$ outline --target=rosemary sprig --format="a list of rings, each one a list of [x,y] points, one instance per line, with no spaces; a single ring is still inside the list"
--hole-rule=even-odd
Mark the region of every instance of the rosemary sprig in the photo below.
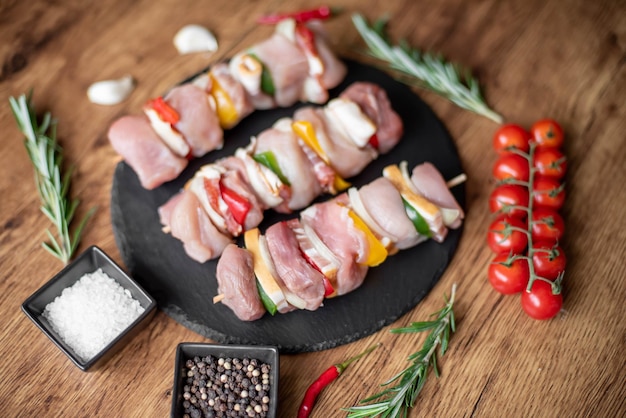
[[[468,70],[462,70],[458,65],[445,61],[443,57],[423,52],[409,46],[407,42],[403,40],[394,46],[389,43],[385,32],[386,18],[379,19],[370,27],[364,17],[358,13],[352,16],[353,23],[368,47],[367,53],[371,56],[389,64],[390,68],[400,73],[399,81],[422,88],[428,89],[446,98],[460,107],[486,117],[497,123],[503,123],[503,117],[488,107],[481,93],[479,83]]]
[[[56,120],[52,119],[50,113],[46,112],[39,125],[31,99],[31,93],[27,96],[23,94],[18,98],[10,97],[9,102],[18,126],[24,136],[24,144],[35,171],[35,182],[42,205],[41,210],[50,220],[56,228],[56,237],[50,230],[46,230],[49,241],[41,243],[43,247],[66,265],[71,259],[80,241],[81,235],[87,220],[93,215],[95,208],[90,209],[74,230],[74,234],[70,236],[70,226],[79,203],[78,199],[70,200],[68,196],[72,172],[71,167],[63,176],[61,171],[62,159],[62,149],[56,140]]]
[[[391,333],[412,333],[430,331],[421,349],[409,356],[410,365],[387,381],[381,384],[384,389],[380,392],[361,401],[363,405],[346,408],[349,418],[378,417],[404,417],[408,416],[409,409],[413,407],[419,394],[425,383],[431,366],[436,376],[439,377],[436,349],[440,345],[440,355],[444,355],[447,350],[451,332],[455,332],[455,323],[453,306],[456,290],[456,283],[452,288],[450,298],[442,309],[432,314],[435,319],[431,321],[415,322],[408,327],[392,329]]]

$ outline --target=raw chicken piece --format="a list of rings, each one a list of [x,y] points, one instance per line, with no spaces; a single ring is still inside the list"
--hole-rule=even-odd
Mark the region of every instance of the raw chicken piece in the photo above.
[[[313,20],[307,23],[307,25],[315,34],[315,43],[318,54],[324,66],[324,71],[321,76],[321,84],[328,90],[329,90],[339,85],[342,80],[344,79],[347,72],[347,67],[342,61],[338,59],[329,46],[329,41],[324,30],[322,22]]]
[[[315,131],[317,139],[321,147],[327,156],[333,169],[343,178],[349,178],[361,172],[363,168],[376,158],[377,154],[371,147],[360,149],[353,144],[351,140],[345,137],[343,133],[329,123],[324,114],[324,110],[320,108],[308,107],[304,107],[297,110],[294,115],[293,120],[304,120],[311,123]]]
[[[301,222],[310,226],[326,245],[341,262],[336,277],[335,289],[338,295],[343,295],[355,289],[361,285],[369,268],[364,263],[368,256],[369,248],[365,234],[356,228],[348,213],[349,209],[332,200],[314,205],[301,212]]]
[[[236,111],[237,116],[231,125],[223,127],[226,129],[230,128],[254,111],[254,108],[243,85],[234,78],[227,63],[221,62],[212,66],[210,73],[215,79],[219,85],[227,94]],[[203,89],[209,95],[213,88],[213,83],[209,73],[205,73],[193,79],[193,84]]]
[[[250,52],[257,56],[267,68],[271,76],[275,89],[274,98],[277,106],[284,107],[288,107],[294,104],[300,100],[302,90],[304,82],[308,75],[308,64],[307,59],[303,52],[293,43],[280,33],[275,32],[270,38],[250,48]]]
[[[194,194],[188,191],[183,191],[177,203],[171,210],[168,223],[172,236],[182,241],[186,253],[193,259],[202,263],[221,254],[225,247],[232,242],[231,237],[224,235],[215,227],[202,207],[200,203]]]
[[[218,284],[218,293],[224,296],[220,302],[229,307],[241,321],[252,321],[258,319],[264,315],[265,309],[260,300],[253,268],[253,261],[252,254],[248,251],[233,244],[228,244],[224,250],[221,258],[217,265],[216,273],[216,277]]]
[[[175,179],[181,173],[188,163],[186,159],[176,156],[157,135],[152,128],[147,118],[140,116],[123,116],[112,124],[108,132],[108,138],[112,146],[118,154],[122,156],[126,162],[136,173],[142,186],[147,189],[153,189],[168,181]]]
[[[265,152],[272,152],[274,155],[282,173],[289,181],[291,190],[291,195],[288,205],[289,209],[296,210],[303,208],[310,204],[322,191],[320,184],[317,181],[313,167],[299,144],[296,136],[291,129],[289,123],[289,131],[275,128],[265,129],[257,138],[254,154],[259,154]]]
[[[236,157],[230,156],[215,162],[226,169],[225,173],[222,175],[221,180],[222,185],[233,191],[245,199],[250,203],[250,208],[246,216],[245,221],[243,226],[243,230],[248,230],[257,226],[262,222],[264,207],[261,201],[258,199],[248,181],[245,167],[242,161]]]
[[[200,88],[190,83],[186,83],[171,90],[164,98],[168,104],[178,112],[180,119],[174,126],[182,135],[191,148],[191,152],[193,156],[198,157],[205,155],[207,152],[222,148],[223,142],[223,132],[220,126],[218,118],[207,94]]]
[[[415,167],[412,172],[411,179],[418,193],[433,203],[441,209],[445,224],[449,227],[455,229],[461,226],[464,216],[464,211],[458,203],[449,189],[444,178],[438,170],[430,163],[426,162]]]
[[[361,202],[371,218],[386,232],[386,236],[390,238],[394,244],[394,247],[400,250],[409,248],[414,246],[427,238],[418,234],[412,222],[407,216],[402,199],[400,194],[390,181],[383,177],[378,178],[358,190]]]
[[[378,128],[376,134],[379,143],[378,150],[383,154],[388,152],[396,145],[403,135],[403,125],[402,121],[398,115],[392,108],[390,102],[384,89],[375,84],[367,82],[356,82],[351,85],[344,91],[339,96],[354,101],[360,106],[362,110],[375,124]]]

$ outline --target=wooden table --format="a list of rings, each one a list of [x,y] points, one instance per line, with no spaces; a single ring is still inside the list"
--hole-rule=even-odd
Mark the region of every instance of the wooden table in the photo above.
[[[564,126],[567,140],[567,199],[563,212],[568,229],[563,244],[568,260],[562,313],[550,321],[529,320],[516,298],[498,295],[487,282],[486,271],[492,255],[484,239],[491,218],[486,202],[493,187],[491,167],[496,158],[490,147],[496,123],[461,109],[430,92],[417,91],[451,131],[467,176],[467,217],[459,248],[443,277],[430,294],[392,327],[423,319],[443,305],[443,296],[457,282],[457,332],[453,335],[448,353],[440,360],[441,378],[430,377],[411,416],[614,417],[626,415],[625,249],[626,161],[626,7],[622,1],[472,1],[446,0],[437,2],[345,0],[335,2],[345,13],[327,24],[337,53],[353,55],[363,45],[350,20],[350,13],[360,12],[372,19],[388,13],[391,20],[390,33],[394,40],[404,36],[412,45],[437,52],[472,69],[481,81],[487,101],[509,121],[529,127],[537,118],[554,117]],[[264,38],[272,29],[254,24],[259,14],[318,6],[318,2],[266,0],[160,1],[6,1],[0,5],[0,125],[3,129],[0,159],[0,272],[0,416],[127,417],[136,416],[161,417],[169,414],[175,346],[181,341],[207,341],[159,311],[147,327],[99,371],[82,373],[20,312],[20,304],[63,266],[40,247],[50,222],[41,214],[31,167],[6,99],[33,90],[36,108],[49,111],[59,120],[59,136],[67,162],[76,165],[71,194],[83,200],[79,215],[95,204],[99,209],[86,230],[79,251],[94,243],[121,262],[111,229],[109,196],[116,156],[105,136],[109,124],[123,114],[138,113],[143,102],[202,68]],[[281,356],[280,417],[294,416],[305,389],[321,371],[379,341],[384,346],[352,367],[321,396],[314,412],[315,417],[344,416],[340,410],[377,391],[377,385],[406,366],[406,357],[421,346],[424,336],[391,334],[388,327],[357,342],[321,352]],[[178,55],[171,42],[176,30],[189,23],[204,24],[218,36],[220,47],[216,54]],[[108,107],[91,104],[84,94],[91,83],[131,73],[139,83],[128,101]]]

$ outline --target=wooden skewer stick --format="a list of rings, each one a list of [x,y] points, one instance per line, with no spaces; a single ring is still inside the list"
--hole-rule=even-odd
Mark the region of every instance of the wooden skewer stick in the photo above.
[[[463,183],[467,181],[467,177],[465,173],[461,173],[453,178],[446,182],[447,187],[450,188],[454,187]],[[214,295],[213,302],[214,304],[219,303],[224,299],[225,295],[223,294],[219,294],[215,296]]]
[[[446,182],[446,184],[448,188],[452,188],[463,183],[467,181],[467,177],[465,173],[461,173],[453,178]]]

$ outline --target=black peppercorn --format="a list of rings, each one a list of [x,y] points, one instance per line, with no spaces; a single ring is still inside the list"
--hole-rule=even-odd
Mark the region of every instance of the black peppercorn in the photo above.
[[[206,418],[229,417],[266,417],[269,410],[269,373],[272,367],[255,359],[219,358],[208,356],[201,358],[197,356],[185,362],[186,374],[186,383],[183,389],[183,402],[184,416],[190,418],[202,417]]]

